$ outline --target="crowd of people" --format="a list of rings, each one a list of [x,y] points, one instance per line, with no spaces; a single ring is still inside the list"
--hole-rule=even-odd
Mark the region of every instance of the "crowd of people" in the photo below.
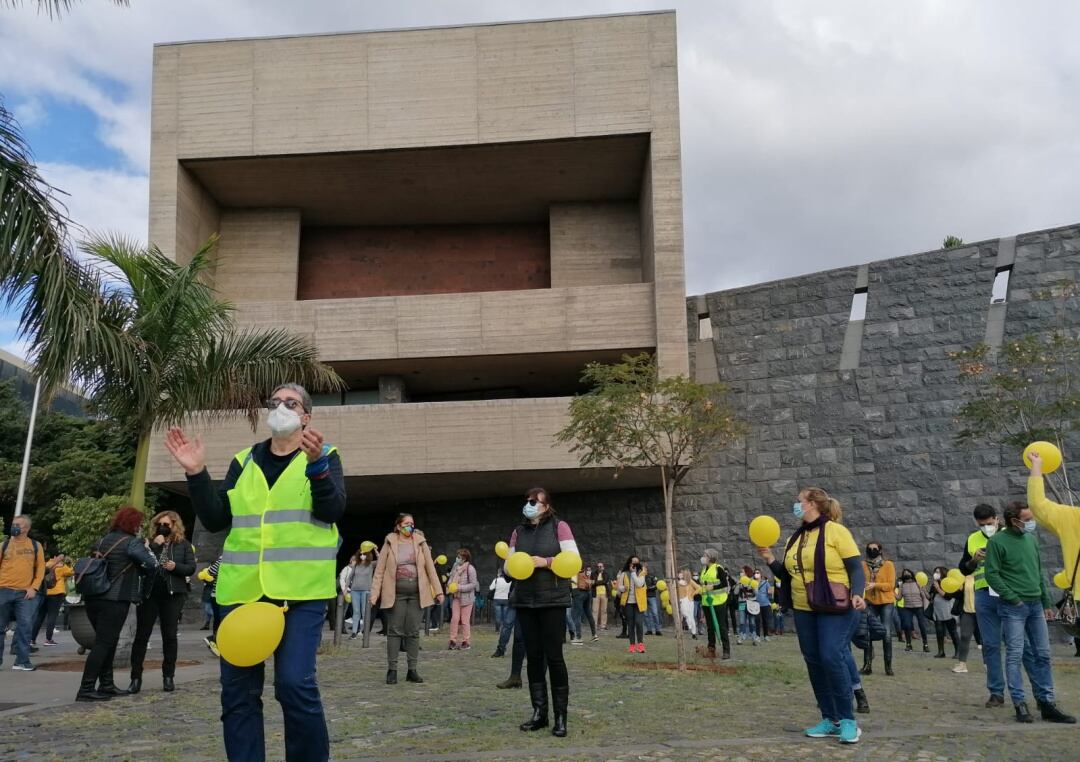
[[[265,601],[285,606],[284,633],[275,651],[275,694],[284,714],[286,759],[329,759],[329,740],[314,666],[330,600],[342,595],[353,639],[381,622],[387,657],[386,684],[396,685],[401,651],[406,654],[406,682],[420,683],[420,634],[449,619],[447,650],[469,651],[476,612],[490,606],[498,634],[493,659],[511,654],[510,675],[498,688],[522,688],[525,669],[532,714],[519,728],[566,737],[571,679],[563,653],[564,645],[583,646],[585,624],[594,643],[613,625],[631,654],[646,654],[646,637],[661,637],[671,624],[706,644],[697,649],[702,658],[732,659],[732,645],[758,646],[794,630],[821,720],[805,730],[806,736],[856,744],[862,735],[855,716],[870,710],[861,677],[873,673],[876,642],[880,644],[885,676],[895,675],[894,646],[931,653],[931,622],[939,660],[951,643],[952,672],[964,674],[974,639],[986,668],[987,709],[1004,706],[1006,687],[1018,722],[1033,722],[1022,678],[1025,670],[1043,721],[1076,723],[1056,705],[1046,621],[1055,614],[1033,530],[1040,525],[1060,538],[1066,557],[1080,559],[1080,511],[1045,499],[1039,457],[1033,455],[1026,502],[1010,502],[1001,514],[985,503],[974,508],[974,525],[955,570],[899,568],[884,544],[871,538],[860,550],[836,499],[820,488],[803,489],[791,509],[799,525],[780,551],[758,547],[763,564],[729,570],[715,547],[704,548],[697,568],[681,568],[671,590],[642,557],[632,554],[616,568],[591,558],[569,579],[554,572],[559,553],[579,553],[572,529],[556,512],[553,497],[542,487],[528,491],[519,517],[507,517],[507,554],[526,553],[533,573],[514,579],[505,563],[490,581],[480,579],[469,548],[458,548],[452,564],[434,552],[411,514],[401,513],[380,546],[366,541],[339,572],[335,564],[341,540],[335,525],[345,511],[345,488],[340,456],[311,425],[311,398],[302,387],[288,383],[275,390],[267,406],[271,438],[238,453],[217,485],[207,471],[203,442],[174,427],[166,434],[166,446],[186,473],[194,511],[209,532],[229,530],[221,556],[197,574],[202,581],[207,644],[216,652],[216,630],[229,612],[246,603]],[[198,562],[180,515],[166,510],[147,521],[142,511],[124,506],[92,550],[108,586],[83,600],[95,633],[76,699],[101,702],[141,692],[147,643],[156,624],[163,638],[162,688],[174,691],[178,622]],[[46,552],[30,535],[31,518],[19,516],[0,552],[0,662],[8,623],[15,620],[14,670],[33,671],[32,656],[42,627],[49,647],[64,596],[81,575],[70,559]],[[265,756],[262,700],[264,663],[240,666],[220,661],[223,738],[229,760],[262,760]],[[112,669],[121,629],[132,604],[137,612],[128,689],[116,686]],[[851,646],[864,651],[859,669]]]

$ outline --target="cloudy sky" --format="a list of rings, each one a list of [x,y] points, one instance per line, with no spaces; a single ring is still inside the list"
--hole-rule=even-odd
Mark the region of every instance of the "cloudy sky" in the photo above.
[[[698,0],[694,2],[427,0],[381,3],[340,0],[132,0],[130,9],[88,0],[58,22],[37,14],[32,0],[19,10],[0,3],[0,91],[21,122],[47,179],[70,194],[66,202],[74,219],[91,230],[111,229],[145,239],[152,46],[155,42],[519,20],[676,7],[678,18],[688,293],[699,293],[935,248],[948,233],[973,241],[1080,221],[1080,3],[999,0]],[[0,314],[0,346],[19,352],[12,321]]]

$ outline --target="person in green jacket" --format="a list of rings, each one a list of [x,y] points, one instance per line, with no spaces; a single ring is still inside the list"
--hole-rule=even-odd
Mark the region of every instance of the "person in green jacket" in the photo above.
[[[985,575],[990,587],[998,593],[1002,635],[1006,648],[1006,673],[1008,686],[1018,722],[1031,723],[1033,719],[1026,703],[1021,669],[1027,638],[1030,658],[1025,665],[1035,698],[1044,721],[1075,724],[1076,719],[1062,712],[1055,704],[1048,632],[1046,619],[1052,616],[1052,605],[1042,567],[1038,544],[1035,537],[1036,522],[1027,504],[1013,501],[1006,508],[1003,515],[1005,530],[994,535],[987,545]]]

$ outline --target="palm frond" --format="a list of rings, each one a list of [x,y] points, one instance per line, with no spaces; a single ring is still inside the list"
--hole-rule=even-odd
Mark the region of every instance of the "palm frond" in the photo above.
[[[39,12],[48,15],[50,19],[57,19],[67,12],[76,4],[77,0],[34,0],[34,4]],[[20,7],[26,4],[23,0],[0,0],[0,5],[12,8]],[[114,4],[120,6],[125,7],[129,6],[129,0],[109,0]]]

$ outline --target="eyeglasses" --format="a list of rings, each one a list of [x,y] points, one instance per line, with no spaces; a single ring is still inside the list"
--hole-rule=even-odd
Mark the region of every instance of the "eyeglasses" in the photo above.
[[[268,410],[273,410],[283,404],[291,411],[295,411],[299,409],[303,409],[303,404],[300,400],[292,399],[293,398],[284,399],[275,397],[270,399],[266,400],[265,404]]]

